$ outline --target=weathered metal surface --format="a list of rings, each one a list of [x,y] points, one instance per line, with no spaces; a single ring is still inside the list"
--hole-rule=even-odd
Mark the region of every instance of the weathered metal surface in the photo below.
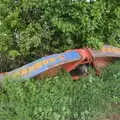
[[[66,52],[59,54],[55,54],[41,58],[33,62],[23,66],[10,72],[6,73],[7,76],[16,77],[28,78],[32,78],[50,69],[61,65],[67,63],[76,61],[81,59],[81,57],[79,53],[75,51],[69,51],[71,52]],[[4,77],[4,75],[0,75],[0,79],[3,79]]]
[[[105,57],[109,57],[107,58],[111,57],[116,58],[114,57],[119,58],[120,58],[120,48],[114,47],[115,46],[106,45],[104,46],[103,47],[101,50],[92,50],[93,52],[94,57],[96,58]]]
[[[37,77],[38,78],[43,78],[46,76],[48,77],[54,75],[58,72],[60,68],[62,68],[68,72],[70,73],[78,67],[79,67],[84,64],[88,64],[93,66],[96,70],[96,73],[100,74],[100,69],[106,66],[111,63],[112,63],[113,60],[116,59],[120,58],[120,48],[112,47],[114,46],[105,45],[101,50],[97,50],[86,48],[80,49],[70,50],[66,52],[58,54],[55,54],[41,58],[29,64],[25,65],[24,66],[7,73],[5,74],[8,76],[14,77],[31,78]],[[80,75],[72,75],[72,78],[75,79],[80,77]],[[4,74],[0,74],[0,80],[2,80],[4,78]],[[80,72],[79,70],[78,73]]]

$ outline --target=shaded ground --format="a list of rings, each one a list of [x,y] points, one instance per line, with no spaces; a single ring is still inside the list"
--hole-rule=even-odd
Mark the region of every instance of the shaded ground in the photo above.
[[[120,120],[120,114],[112,114],[111,116],[104,118],[99,118],[96,120]]]
[[[98,119],[96,120],[120,120],[120,104],[112,104],[112,109],[116,111],[115,112],[105,116],[106,117],[98,117]]]

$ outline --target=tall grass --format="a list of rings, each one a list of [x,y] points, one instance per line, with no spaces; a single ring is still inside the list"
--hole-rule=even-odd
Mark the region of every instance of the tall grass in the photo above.
[[[31,80],[24,82],[19,82],[11,80],[6,80],[0,89],[0,120],[96,120],[100,116],[107,116],[115,112],[120,112],[120,108],[118,105],[120,102],[120,62],[116,62],[115,64],[110,66],[103,70],[103,74],[100,78],[94,75],[90,75],[77,81],[72,81],[69,74],[65,73],[61,73],[57,76],[53,78],[49,78],[44,80],[38,81],[40,80]],[[119,107],[114,107],[115,105]]]

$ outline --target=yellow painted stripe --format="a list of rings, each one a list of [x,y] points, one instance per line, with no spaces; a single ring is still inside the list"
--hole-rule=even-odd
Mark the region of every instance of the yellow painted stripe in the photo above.
[[[103,47],[102,50],[102,52],[109,52],[120,53],[120,48],[107,47]]]

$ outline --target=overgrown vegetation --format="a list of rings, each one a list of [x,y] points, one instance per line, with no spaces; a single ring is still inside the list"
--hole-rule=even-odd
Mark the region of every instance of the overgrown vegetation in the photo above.
[[[111,44],[118,46],[120,46],[120,21],[120,0],[91,0],[88,3],[87,0],[30,0],[28,1],[24,0],[18,1],[20,0],[1,0],[0,3],[0,59],[1,57],[0,67],[1,71],[8,71],[12,69],[20,66],[26,63],[44,55],[63,51],[67,49],[77,48],[82,47],[88,46],[98,48],[104,43]]]
[[[93,75],[90,75],[77,81],[72,81],[68,73],[62,73],[54,78],[49,78],[45,80],[40,81],[38,80],[30,80],[23,83],[24,82],[17,82],[17,80],[13,82],[9,80],[4,83],[0,90],[0,120],[55,120],[98,120],[99,117],[104,118],[110,116],[115,113],[116,113],[120,114],[120,106],[118,106],[120,102],[120,67],[120,62],[116,62],[115,64],[110,66],[103,71],[104,73],[101,77],[97,77]]]
[[[70,49],[78,48],[87,46],[92,47],[98,49],[104,44],[111,44],[120,47],[120,0],[0,0],[0,72],[8,71],[18,67],[36,59],[49,54],[61,52],[65,50]],[[120,114],[120,62],[116,62],[115,64],[108,67],[103,71],[103,75],[99,77],[92,75],[90,75],[77,81],[72,81],[68,73],[63,73],[53,78],[49,78],[45,80],[41,81],[35,80],[30,80],[23,82],[14,81],[9,78],[0,86],[0,120],[99,120],[99,118],[105,118],[113,113]],[[24,81],[23,79],[20,81]]]

